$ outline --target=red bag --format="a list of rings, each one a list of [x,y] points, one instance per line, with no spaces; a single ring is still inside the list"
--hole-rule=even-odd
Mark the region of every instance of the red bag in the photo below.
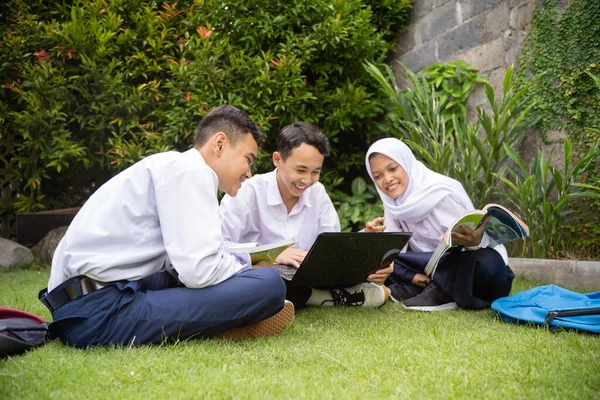
[[[48,331],[48,324],[43,318],[31,313],[16,309],[0,307],[0,357],[19,354],[24,352],[32,348],[37,347],[45,343]]]

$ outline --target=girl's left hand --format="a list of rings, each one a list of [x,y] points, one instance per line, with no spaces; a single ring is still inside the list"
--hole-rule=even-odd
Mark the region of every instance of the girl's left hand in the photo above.
[[[388,276],[393,272],[393,268],[394,262],[391,262],[390,265],[385,268],[378,270],[374,273],[369,275],[366,279],[370,282],[372,282],[380,285],[384,283]]]
[[[462,232],[453,231],[451,235],[452,235],[452,241],[453,245],[460,245],[466,247],[475,247],[480,245],[482,237],[485,231],[485,227],[488,222],[491,218],[491,216],[487,216],[482,223],[478,228],[474,230],[464,225],[460,225]]]

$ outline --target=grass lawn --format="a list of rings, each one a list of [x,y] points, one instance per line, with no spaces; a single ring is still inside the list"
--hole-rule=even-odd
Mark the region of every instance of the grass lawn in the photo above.
[[[47,398],[244,398],[306,398],[317,399],[390,398],[539,399],[600,399],[600,336],[569,331],[556,334],[539,327],[503,323],[491,310],[426,313],[405,311],[399,304],[389,303],[379,309],[343,308],[314,308],[298,312],[295,321],[280,337],[232,342],[197,340],[162,346],[79,350],[67,347],[56,341],[21,356],[0,360],[0,399]],[[49,270],[31,270],[0,272],[0,306],[20,308],[50,319],[50,314],[37,299],[37,291],[46,285]],[[534,282],[516,280],[512,293],[536,286]]]

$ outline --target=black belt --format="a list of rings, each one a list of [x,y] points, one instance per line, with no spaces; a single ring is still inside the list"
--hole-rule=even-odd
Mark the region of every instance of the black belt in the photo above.
[[[38,299],[52,312],[53,312],[71,301],[75,300],[88,294],[108,286],[112,285],[112,283],[100,282],[86,276],[78,276],[69,279],[61,284],[50,292],[47,291],[47,288],[39,292]]]

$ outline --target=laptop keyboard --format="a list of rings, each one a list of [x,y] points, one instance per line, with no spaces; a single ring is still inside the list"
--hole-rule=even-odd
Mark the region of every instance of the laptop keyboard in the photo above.
[[[277,269],[279,272],[282,278],[288,281],[291,281],[295,274],[296,274],[297,270],[296,268],[290,265],[285,264],[274,263],[273,268]]]

